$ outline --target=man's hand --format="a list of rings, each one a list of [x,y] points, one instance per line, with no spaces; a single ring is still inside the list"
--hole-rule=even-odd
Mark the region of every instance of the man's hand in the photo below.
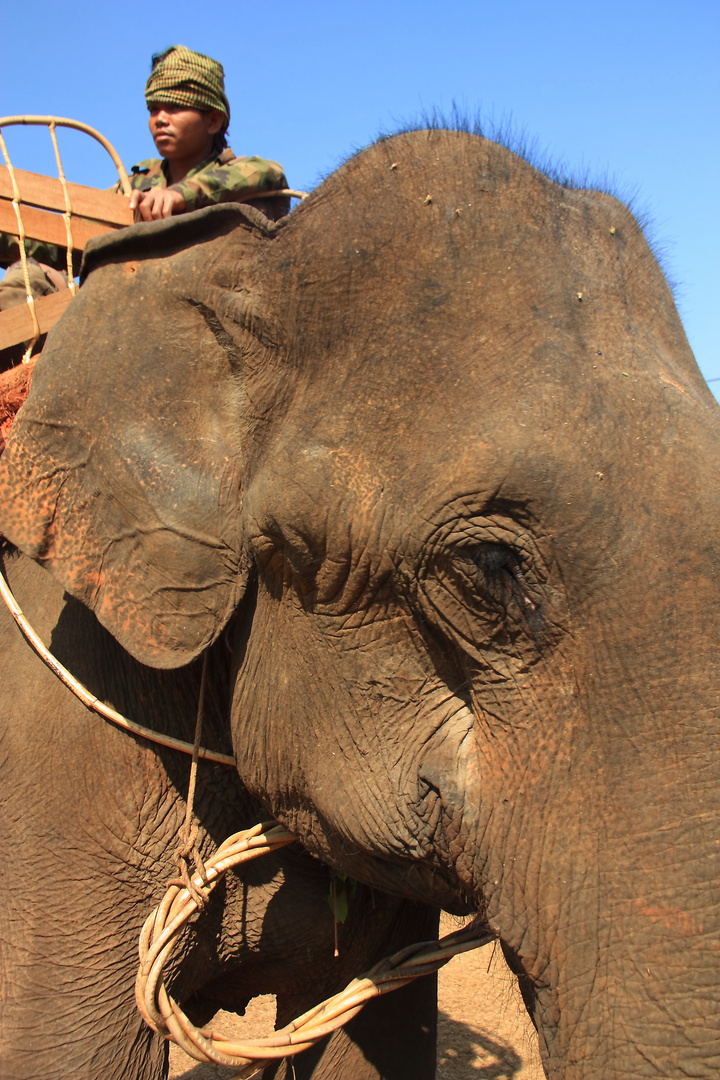
[[[183,213],[185,209],[185,200],[179,192],[170,188],[153,188],[146,192],[134,191],[131,196],[130,206],[134,213],[134,222],[158,220]]]

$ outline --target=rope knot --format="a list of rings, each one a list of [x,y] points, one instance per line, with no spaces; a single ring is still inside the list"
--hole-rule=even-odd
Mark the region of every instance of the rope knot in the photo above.
[[[168,885],[177,885],[186,889],[200,910],[208,903],[209,891],[209,882],[206,868],[197,844],[198,828],[197,823],[191,823],[186,819],[178,834],[179,844],[173,858],[178,870],[178,877],[171,880]],[[196,884],[190,871],[190,861],[191,857],[195,872],[202,882],[200,886]]]

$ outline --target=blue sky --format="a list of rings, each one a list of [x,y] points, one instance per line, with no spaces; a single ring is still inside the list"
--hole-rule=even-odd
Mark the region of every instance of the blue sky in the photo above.
[[[0,114],[51,113],[80,119],[100,129],[116,146],[127,165],[154,154],[142,92],[152,53],[179,42],[222,60],[232,109],[231,144],[237,153],[260,154],[282,162],[292,186],[308,190],[350,153],[383,132],[434,108],[449,111],[453,104],[501,123],[509,118],[546,152],[578,171],[613,179],[617,188],[652,218],[652,235],[664,252],[663,266],[675,285],[678,307],[700,368],[708,379],[720,378],[720,3],[716,0],[605,0],[601,3],[462,0],[445,4],[423,0],[366,0],[363,5],[279,0],[215,4],[158,1],[145,6],[82,2],[18,4],[0,0],[3,51]],[[112,167],[101,151],[88,150],[80,135],[60,137],[70,179],[105,187],[113,181]],[[46,133],[5,131],[17,167],[52,173],[55,167]],[[720,381],[710,384],[720,400]]]

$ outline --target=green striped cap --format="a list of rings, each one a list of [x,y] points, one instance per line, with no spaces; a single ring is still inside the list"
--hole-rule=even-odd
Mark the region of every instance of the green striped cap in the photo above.
[[[173,46],[154,59],[154,66],[145,88],[145,96],[148,107],[165,104],[173,104],[203,111],[216,109],[224,113],[228,120],[223,131],[229,126],[230,110],[224,87],[224,70],[220,63],[205,55],[191,50],[183,46]]]

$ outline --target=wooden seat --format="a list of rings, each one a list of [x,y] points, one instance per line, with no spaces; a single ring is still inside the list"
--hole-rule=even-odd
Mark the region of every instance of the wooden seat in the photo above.
[[[37,240],[67,248],[69,222],[72,250],[76,253],[82,252],[90,238],[132,224],[133,215],[126,195],[70,183],[64,180],[0,166],[0,231],[19,238],[18,211],[26,239]],[[29,302],[0,313],[0,351],[34,338],[37,332]],[[46,333],[58,319],[73,297],[73,292],[68,288],[35,300],[34,307],[40,334]],[[53,131],[55,124],[77,127],[98,139],[108,148],[107,141],[92,129],[72,121],[49,117],[13,117],[0,119],[0,130],[11,123],[45,123]],[[129,192],[129,184],[124,170],[120,164],[122,186]],[[116,153],[110,148],[111,155],[115,161]]]
[[[22,202],[20,209],[26,237],[65,247],[68,243],[64,217],[65,195],[60,180],[34,173],[13,170]],[[82,251],[90,238],[132,224],[133,216],[126,196],[84,186],[67,183],[72,208],[71,231],[74,251]],[[34,332],[33,319],[27,304],[0,313],[0,350],[32,338]],[[35,309],[41,333],[46,333],[60,316],[73,297],[69,289],[35,300]],[[13,187],[8,168],[0,165],[0,231],[18,237],[18,226],[13,204]]]

